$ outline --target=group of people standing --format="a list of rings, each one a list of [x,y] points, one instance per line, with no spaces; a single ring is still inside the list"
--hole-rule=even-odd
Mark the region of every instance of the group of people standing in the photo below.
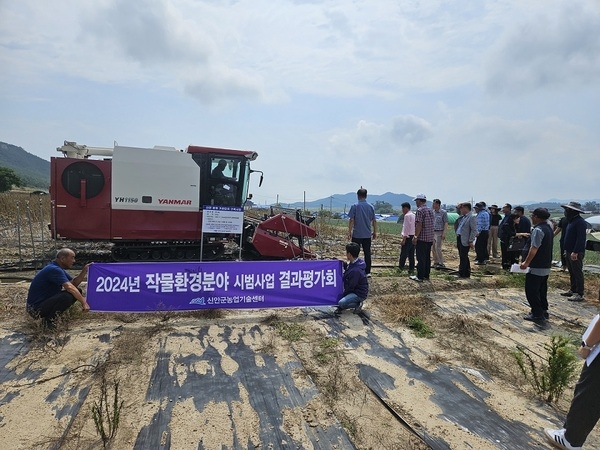
[[[513,207],[508,202],[501,208],[494,204],[488,207],[482,200],[472,207],[470,202],[459,203],[456,208],[460,215],[454,224],[456,235],[456,244],[459,257],[458,278],[469,278],[471,274],[470,249],[475,251],[475,265],[486,265],[491,258],[498,258],[498,240],[500,244],[502,267],[508,271],[514,264],[519,264],[522,270],[529,268],[530,283],[525,287],[533,301],[531,313],[527,316],[528,320],[542,321],[547,319],[546,282],[539,286],[540,282],[535,276],[547,278],[552,264],[553,238],[560,233],[561,257],[570,275],[570,289],[561,294],[572,301],[582,301],[584,297],[583,259],[585,254],[586,224],[580,214],[584,212],[579,203],[573,202],[563,205],[565,217],[556,224],[550,221],[550,214],[546,208],[536,208],[529,219],[522,206]],[[431,268],[440,269],[446,268],[442,251],[442,244],[445,239],[448,226],[448,215],[437,198],[433,200],[431,209],[427,204],[427,197],[419,193],[414,199],[417,211],[412,212],[410,202],[402,203],[403,221],[400,246],[399,269],[404,270],[408,261],[408,272],[410,279],[419,282],[429,280]],[[374,208],[367,200],[367,190],[361,187],[357,192],[358,202],[351,207],[349,214],[348,239],[355,243],[363,250],[366,277],[370,277],[372,264],[371,245],[377,234],[377,223]]]
[[[545,208],[535,208],[528,219],[522,206],[513,207],[507,203],[502,207],[503,216],[499,214],[497,205],[486,206],[485,202],[476,202],[473,213],[470,201],[456,205],[460,215],[455,225],[459,263],[458,278],[469,278],[471,274],[469,251],[475,249],[475,265],[487,264],[490,256],[497,258],[497,243],[499,239],[503,269],[510,269],[513,264],[519,264],[520,269],[525,271],[525,294],[531,311],[522,318],[544,328],[549,317],[547,291],[552,262],[554,237],[560,234],[560,251],[563,268],[570,272],[570,289],[560,294],[572,301],[583,301],[584,291],[583,263],[586,241],[586,225],[580,203],[572,202],[562,205],[564,216],[558,223],[550,222],[550,212]],[[425,194],[418,194],[414,200],[418,209],[413,213],[408,202],[402,204],[403,220],[399,268],[404,269],[408,258],[410,279],[421,282],[429,279],[432,251],[435,268],[445,268],[441,248],[446,232],[448,219],[439,199],[435,199],[429,209]],[[587,437],[600,418],[600,358],[590,359],[590,355],[600,346],[600,319],[591,326],[578,351],[580,356],[587,359],[582,371],[563,427],[559,429],[544,429],[545,437],[556,447],[568,450],[581,449]],[[346,248],[351,267],[355,263],[361,245],[365,254],[366,268],[365,282],[371,271],[371,238],[376,236],[376,221],[373,207],[366,202],[367,191],[361,188],[358,192],[359,203],[350,210],[349,238],[354,242]],[[363,298],[347,291],[346,280],[356,278],[354,270],[346,270],[344,296],[336,313],[340,313],[341,309],[354,307],[361,311]],[[363,283],[360,288],[368,290],[368,283]],[[415,252],[417,273],[413,276],[415,265]],[[357,228],[357,221],[363,222]]]

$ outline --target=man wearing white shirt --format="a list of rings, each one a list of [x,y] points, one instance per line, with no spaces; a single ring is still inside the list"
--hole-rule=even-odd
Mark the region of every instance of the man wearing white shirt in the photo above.
[[[399,263],[400,270],[404,270],[407,257],[409,262],[409,266],[408,273],[413,275],[415,266],[415,250],[413,242],[413,238],[415,233],[415,216],[411,209],[410,203],[406,202],[401,205],[404,216],[403,217],[401,248]]]

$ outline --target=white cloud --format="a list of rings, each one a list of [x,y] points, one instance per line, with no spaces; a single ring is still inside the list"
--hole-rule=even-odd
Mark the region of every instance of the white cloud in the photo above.
[[[600,134],[597,125],[600,101],[600,18],[596,1],[493,0],[447,2],[442,0],[355,2],[340,0],[273,1],[269,0],[94,0],[0,2],[0,101],[0,138],[47,157],[66,138],[90,145],[107,146],[114,140],[140,146],[193,144],[252,149],[261,154],[254,166],[265,171],[265,185],[252,193],[274,201],[276,193],[295,202],[308,190],[314,198],[336,192],[355,191],[362,183],[372,192],[424,192],[454,201],[473,196],[495,201],[567,196],[583,198],[577,192],[600,192],[597,174]],[[564,176],[576,177],[577,183],[553,183]]]
[[[523,93],[528,91],[549,88],[576,89],[581,85],[596,85],[600,80],[600,11],[597,1],[582,1],[578,2],[561,3],[561,7],[552,8],[550,4],[548,10],[526,20],[517,20],[516,25],[510,28],[500,41],[497,48],[488,56],[486,80],[486,90],[491,93]]]

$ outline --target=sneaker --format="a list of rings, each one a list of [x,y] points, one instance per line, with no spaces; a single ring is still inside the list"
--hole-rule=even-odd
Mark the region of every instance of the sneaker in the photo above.
[[[524,320],[536,322],[542,322],[545,320],[544,316],[535,316],[531,314],[528,314],[523,317]]]
[[[565,297],[569,297],[573,296],[574,293],[570,290],[569,290],[566,292],[560,293],[560,295]]]
[[[371,273],[369,273],[367,274],[366,275],[367,278],[371,278]]]
[[[334,310],[333,314],[336,316],[341,316],[341,315],[343,311],[343,309],[339,307],[338,307]]]
[[[353,313],[354,314],[358,314],[362,311],[363,303],[362,301],[361,301],[358,306],[354,308]]]
[[[484,261],[475,261],[474,264],[477,265],[484,265],[487,263]]]
[[[583,296],[577,293],[574,294],[568,298],[568,301],[576,302],[580,302],[584,301],[584,300]]]
[[[551,444],[558,448],[566,450],[581,450],[582,447],[573,446],[568,442],[564,436],[566,430],[564,428],[559,430],[549,429],[545,429],[544,432],[547,439]]]
[[[419,282],[423,282],[423,280],[419,278],[415,275],[411,276],[409,278],[414,281]]]

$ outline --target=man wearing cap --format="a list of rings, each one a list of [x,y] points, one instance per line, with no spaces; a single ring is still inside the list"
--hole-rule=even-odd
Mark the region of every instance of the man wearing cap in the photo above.
[[[570,289],[566,292],[560,294],[568,298],[569,301],[574,301],[579,302],[584,300],[584,287],[583,260],[585,255],[586,237],[586,230],[587,226],[585,221],[580,214],[584,212],[581,208],[581,204],[577,202],[572,201],[567,204],[561,206],[565,209],[565,213],[568,222],[566,228],[564,242],[564,247],[570,279]]]
[[[475,206],[475,210],[477,213],[477,238],[475,242],[475,248],[476,256],[475,265],[485,265],[489,259],[487,248],[489,234],[490,220],[490,216],[486,209],[486,205],[485,202],[478,202]]]
[[[498,229],[502,216],[498,213],[499,209],[497,205],[494,204],[489,207],[490,221],[490,227],[489,231],[487,251],[489,256],[491,254],[493,258],[497,258],[498,254]]]
[[[442,244],[445,239],[448,221],[447,211],[441,208],[441,199],[433,199],[432,206],[434,217],[434,236],[432,248],[433,260],[433,267],[437,269],[445,268],[444,258],[442,251]]]
[[[434,218],[433,211],[427,205],[426,196],[423,194],[419,194],[414,198],[417,208],[415,215],[415,234],[413,238],[413,242],[416,246],[417,268],[417,274],[409,278],[415,281],[420,282],[429,279],[431,267],[431,249],[433,241],[434,230],[433,228]]]
[[[523,251],[526,255],[525,260],[521,263],[520,268],[524,270],[529,267],[529,271],[526,275],[525,280],[525,294],[531,309],[530,313],[524,317],[525,320],[532,321],[539,325],[544,325],[548,315],[547,283],[551,268],[552,263],[553,241],[553,231],[551,226],[548,222],[550,214],[546,208],[536,208],[533,212],[531,217],[534,225]]]

